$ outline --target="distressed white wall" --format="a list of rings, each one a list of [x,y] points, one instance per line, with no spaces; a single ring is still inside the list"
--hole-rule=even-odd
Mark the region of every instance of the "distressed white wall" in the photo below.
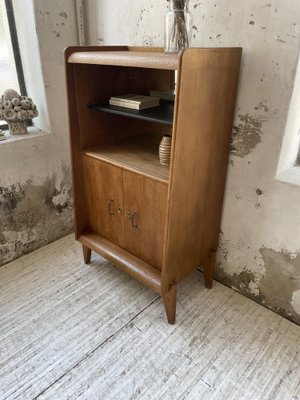
[[[71,232],[73,228],[68,138],[68,130],[63,51],[66,46],[77,44],[78,38],[74,0],[59,1],[27,0],[23,2],[15,1],[17,26],[22,19],[28,23],[19,31],[21,47],[25,50],[24,68],[28,92],[34,99],[43,117],[37,124],[43,130],[48,130],[45,134],[11,142],[0,142],[0,265],[50,242]],[[22,4],[27,8],[21,13]]]
[[[201,1],[191,0],[190,5],[194,16],[193,47],[218,46],[243,46],[243,54],[241,76],[231,151],[218,257],[219,265],[217,271],[218,279],[300,323],[300,186],[286,184],[275,179],[294,81],[299,48],[300,14],[300,0],[268,0],[235,0]],[[89,44],[122,44],[163,46],[164,13],[167,7],[167,0],[88,0],[87,5],[88,32]]]

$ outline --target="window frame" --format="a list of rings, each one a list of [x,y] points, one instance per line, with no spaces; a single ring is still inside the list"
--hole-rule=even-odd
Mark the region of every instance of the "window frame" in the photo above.
[[[27,96],[27,92],[24,75],[23,68],[20,51],[18,38],[13,7],[12,0],[5,0],[5,5],[6,13],[9,29],[12,46],[15,64],[20,90],[20,94],[23,96]],[[8,128],[8,124],[0,122],[0,129],[7,130]],[[29,120],[27,125],[31,126],[33,121]]]
[[[299,187],[300,185],[300,134],[300,115],[299,111],[300,101],[300,49],[295,62],[295,69],[293,75],[293,83],[291,87],[291,94],[287,112],[287,117],[283,136],[279,156],[276,174],[276,180],[283,183]]]

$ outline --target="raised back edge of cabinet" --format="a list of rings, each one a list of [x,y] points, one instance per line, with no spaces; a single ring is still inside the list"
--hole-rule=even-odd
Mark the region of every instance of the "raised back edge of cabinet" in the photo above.
[[[162,292],[166,294],[171,286],[179,282],[196,267],[201,265],[205,268],[212,269],[210,258],[217,248],[228,159],[240,65],[242,48],[220,48],[218,49],[188,49],[183,52],[178,74],[175,118],[173,131],[172,158],[168,199],[169,203],[167,218],[166,241],[162,273]]]

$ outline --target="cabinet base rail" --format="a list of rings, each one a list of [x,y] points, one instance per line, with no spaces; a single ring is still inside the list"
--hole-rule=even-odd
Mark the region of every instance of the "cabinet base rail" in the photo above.
[[[121,269],[129,274],[159,294],[162,295],[165,306],[168,322],[170,324],[175,324],[176,310],[176,287],[175,285],[170,288],[169,292],[162,294],[161,276],[161,272],[115,244],[109,241],[100,235],[93,233],[85,233],[77,239],[83,244],[84,263],[89,264],[91,257],[91,249],[115,264]]]
[[[121,269],[159,294],[162,295],[161,286],[161,271],[131,254],[117,245],[111,242],[100,235],[93,233],[85,233],[77,239],[83,244],[83,253],[85,256],[88,252],[87,248],[94,251],[113,263]],[[91,257],[84,257],[86,263],[89,263]]]

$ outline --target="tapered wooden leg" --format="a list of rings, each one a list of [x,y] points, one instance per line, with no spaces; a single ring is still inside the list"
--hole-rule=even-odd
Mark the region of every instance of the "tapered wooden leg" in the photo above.
[[[209,289],[211,289],[212,288],[214,271],[215,270],[215,266],[216,252],[211,252],[211,253],[207,262],[205,266],[204,267],[204,271],[205,287]]]
[[[91,260],[91,249],[87,247],[84,245],[82,245],[83,253],[84,260],[85,264],[89,264]]]
[[[166,311],[168,323],[173,325],[174,323],[175,325],[176,313],[176,285],[172,286],[168,293],[167,292],[164,296],[163,294],[163,299]]]

